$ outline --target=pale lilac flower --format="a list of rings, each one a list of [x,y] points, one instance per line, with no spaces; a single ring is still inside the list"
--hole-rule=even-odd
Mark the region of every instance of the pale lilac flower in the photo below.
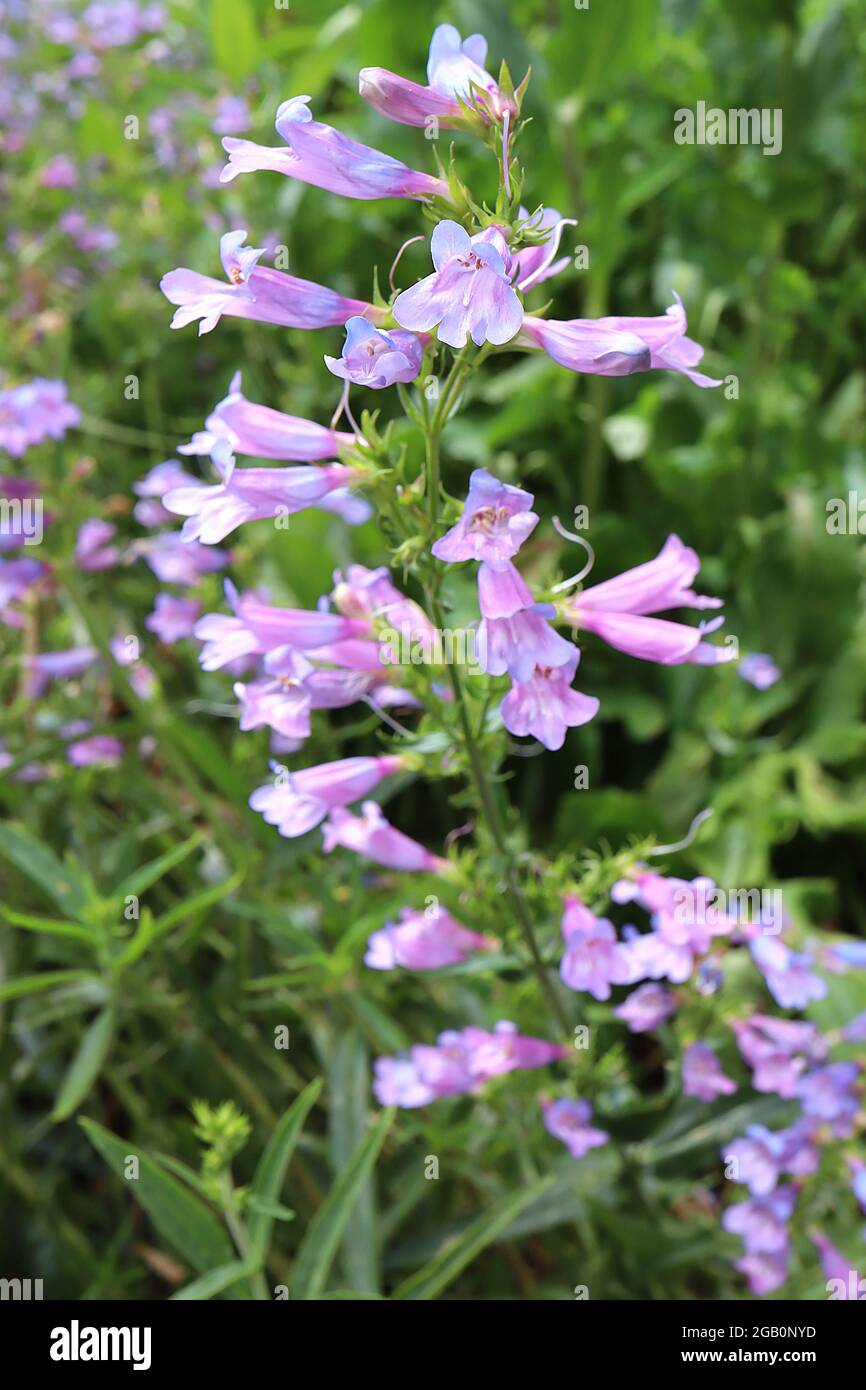
[[[467,929],[442,907],[437,905],[425,911],[402,908],[399,923],[389,922],[369,937],[364,961],[368,967],[379,970],[407,969],[420,971],[435,970],[464,961],[472,952],[489,949],[496,944],[489,939]]]
[[[470,336],[477,347],[486,342],[503,345],[517,334],[523,320],[523,310],[519,297],[511,285],[506,265],[507,247],[500,234],[484,232],[471,237],[461,225],[452,221],[442,221],[435,227],[431,240],[431,251],[435,272],[398,296],[393,307],[394,317],[402,327],[421,333],[438,327],[437,338],[455,348],[463,348]]]
[[[169,459],[155,466],[137,482],[133,484],[133,489],[141,500],[135,505],[133,514],[141,525],[151,528],[173,521],[173,517],[163,506],[160,499],[172,488],[194,485],[195,480],[176,459]]]
[[[478,569],[478,596],[481,613],[485,619],[500,619],[509,618],[534,605],[534,596],[517,569],[510,561],[503,561],[495,568],[483,561]]]
[[[553,605],[535,604],[507,618],[482,619],[478,629],[478,647],[483,656],[480,664],[487,674],[498,676],[508,673],[516,682],[529,682],[537,668],[545,669],[563,666],[569,662],[577,649],[554,630],[548,620],[556,616]]]
[[[460,520],[432,545],[432,553],[440,560],[451,563],[470,560],[487,563],[495,572],[504,569],[537,525],[539,518],[531,509],[534,499],[532,494],[518,487],[501,482],[484,469],[476,469],[471,473],[469,489]]]
[[[447,181],[410,168],[398,160],[354,140],[332,127],[314,120],[308,106],[309,96],[299,96],[282,103],[277,112],[276,129],[285,142],[285,148],[266,147],[247,141],[226,137],[222,143],[230,158],[220,176],[221,182],[229,182],[242,173],[260,170],[271,170],[346,197],[365,200],[393,197],[420,199],[450,196]]]
[[[67,400],[67,389],[64,381],[36,378],[27,383],[0,391],[0,449],[5,449],[13,458],[21,457],[30,447],[47,439],[60,440],[68,429],[77,425],[82,417],[79,408]]]
[[[725,1230],[742,1238],[748,1253],[776,1255],[786,1251],[789,1243],[788,1223],[794,1211],[797,1193],[793,1186],[777,1187],[771,1194],[760,1198],[754,1198],[728,1207],[723,1214],[721,1224]]]
[[[454,25],[437,26],[431,41],[427,70],[428,86],[423,86],[380,67],[363,68],[359,75],[359,93],[370,105],[394,121],[417,127],[430,127],[431,117],[446,127],[460,125],[466,117],[458,98],[486,122],[502,118],[506,110],[514,111],[514,104],[506,101],[492,76],[486,71],[487,42],[479,33],[462,41]]]
[[[369,518],[371,511],[368,503],[352,494],[348,487],[357,479],[357,471],[340,463],[323,466],[305,465],[283,468],[234,468],[234,461],[215,446],[214,460],[223,480],[215,485],[198,484],[168,491],[162,501],[169,512],[186,517],[181,533],[184,541],[213,545],[218,544],[240,526],[257,520],[272,520],[297,514],[311,507],[338,514],[350,524],[360,524]]]
[[[866,1011],[864,1011],[846,1024],[841,1031],[841,1036],[844,1041],[851,1043],[857,1043],[866,1042]]]
[[[77,567],[84,571],[99,571],[115,567],[122,558],[120,549],[111,543],[116,534],[117,528],[113,524],[100,519],[91,519],[84,522],[78,530],[74,554]]]
[[[658,1027],[676,1011],[677,1005],[675,997],[661,985],[654,983],[646,983],[641,985],[629,995],[625,1002],[613,1010],[615,1015],[627,1023],[630,1032],[639,1033],[652,1031]]]
[[[28,698],[35,699],[40,697],[54,680],[76,679],[87,671],[98,658],[98,652],[94,647],[81,647],[24,657],[24,665],[27,672],[26,691]]]
[[[848,1162],[851,1173],[851,1185],[853,1193],[864,1212],[866,1212],[866,1163],[857,1156],[848,1156]]]
[[[790,1249],[787,1244],[783,1249],[773,1253],[751,1251],[735,1262],[736,1269],[747,1277],[750,1292],[756,1296],[761,1297],[773,1292],[783,1285],[788,1278]]]
[[[207,418],[204,430],[196,433],[189,444],[180,447],[178,453],[189,455],[211,455],[219,441],[226,441],[232,453],[263,459],[314,462],[335,457],[340,449],[352,446],[356,440],[353,434],[337,431],[247,400],[242,391],[240,371],[232,376],[228,394]],[[182,486],[190,480],[185,476],[176,486]]]
[[[764,977],[767,987],[778,1005],[786,1009],[803,1009],[810,1001],[824,998],[827,992],[827,983],[812,971],[813,957],[808,954],[794,952],[777,937],[760,936],[751,941],[750,948],[753,959]]]
[[[564,321],[527,317],[524,321],[519,345],[542,349],[561,365],[573,371],[598,375],[619,376],[656,368],[676,371],[685,375],[695,384],[704,388],[723,384],[697,371],[696,367],[703,355],[703,348],[686,336],[686,315],[679,296],[675,295],[675,302],[664,315],[647,317],[611,316],[595,320],[575,319]]]
[[[833,1295],[835,1301],[862,1300],[864,1296],[863,1289],[864,1281],[845,1255],[835,1247],[823,1233],[815,1229],[808,1234],[818,1252],[823,1272],[829,1284],[835,1284]]]
[[[684,1094],[708,1103],[723,1095],[733,1094],[737,1089],[737,1083],[724,1073],[717,1055],[711,1047],[701,1042],[696,1042],[685,1048],[682,1059],[682,1081]]]
[[[384,312],[364,301],[348,298],[326,287],[256,264],[264,249],[250,248],[240,249],[247,232],[235,231],[221,237],[221,257],[229,283],[181,267],[162,277],[160,288],[170,303],[178,306],[170,325],[174,330],[200,319],[199,334],[211,331],[224,314],[279,326],[306,329],[339,326],[355,315],[364,315],[375,321]]]
[[[154,611],[145,618],[145,625],[164,645],[171,645],[183,639],[192,637],[201,611],[200,605],[197,601],[180,597],[167,593],[160,593],[156,595]]]
[[[38,541],[44,525],[52,519],[50,515],[44,512],[39,487],[28,479],[0,475],[0,499],[6,502],[19,504],[8,509],[3,516],[3,522],[0,528],[0,554]],[[0,430],[2,430],[2,417],[0,417]]]
[[[355,757],[304,768],[290,774],[276,764],[272,764],[277,779],[256,789],[249,798],[249,805],[288,839],[300,836],[321,823],[333,808],[346,806],[367,796],[386,778],[404,769],[405,761],[399,754],[375,757]]]
[[[436,1046],[414,1045],[407,1058],[379,1058],[374,1065],[374,1092],[380,1104],[414,1108],[441,1097],[472,1092],[495,1077],[519,1069],[534,1069],[567,1056],[568,1049],[536,1039],[520,1036],[513,1024],[503,1021],[496,1024],[492,1032],[472,1027],[440,1034]]]
[[[822,955],[822,962],[835,973],[846,973],[848,969],[866,969],[866,942],[860,941],[836,942],[824,948]]]
[[[528,246],[518,251],[514,257],[517,267],[516,280],[517,288],[523,293],[557,275],[571,263],[570,256],[557,258],[563,227],[576,224],[575,219],[564,218],[552,207],[543,207],[540,217],[531,219],[525,209],[521,208],[521,217],[530,224],[534,232],[545,231],[549,233],[547,241],[539,245]]]
[[[179,533],[165,532],[135,543],[134,552],[142,557],[160,582],[188,586],[197,584],[202,575],[223,568],[228,560],[225,554],[210,547],[193,542],[184,541]]]
[[[554,668],[538,667],[528,681],[514,683],[500,705],[504,725],[514,736],[533,736],[551,752],[562,748],[567,728],[580,726],[590,721],[598,711],[599,701],[570,688],[577,668],[579,655],[576,649],[565,664]]]
[[[608,1143],[609,1133],[591,1126],[592,1108],[588,1102],[580,1100],[559,1099],[554,1101],[542,1101],[544,1126],[551,1135],[562,1142],[575,1159],[581,1159],[591,1150]]]
[[[263,602],[254,594],[239,595],[232,584],[226,584],[226,593],[233,610],[233,616],[215,613],[205,615],[196,625],[195,636],[205,644],[200,657],[203,670],[214,671],[243,655],[262,655],[287,646],[303,651],[311,651],[342,640],[366,635],[370,629],[365,621],[327,612],[276,607]]]
[[[415,841],[390,825],[378,804],[372,800],[362,804],[362,817],[357,817],[340,807],[332,810],[323,828],[325,853],[329,853],[339,845],[388,868],[448,875],[452,872],[448,861],[431,853]]]
[[[0,560],[0,623],[13,627],[21,627],[24,622],[23,616],[12,606],[25,598],[49,571],[49,566],[28,556],[9,560]]]
[[[763,653],[752,653],[741,658],[737,668],[737,674],[743,679],[760,691],[768,689],[780,679],[782,673],[771,657]]]
[[[558,971],[564,983],[572,990],[590,992],[599,1002],[610,998],[612,984],[627,984],[630,978],[625,957],[617,940],[615,929],[609,921],[597,918],[573,895],[565,898],[565,910],[561,925],[562,936],[567,945]]]
[[[123,744],[117,738],[102,734],[80,739],[67,745],[66,754],[68,762],[75,767],[99,766],[104,767],[118,766],[123,756]]]
[[[414,334],[399,329],[386,331],[375,328],[367,319],[356,315],[346,322],[346,339],[340,359],[325,355],[324,360],[329,371],[334,375],[352,383],[374,389],[382,389],[397,383],[413,382],[419,374],[423,355],[423,344]]]
[[[848,1138],[854,1133],[860,1101],[856,1086],[861,1067],[855,1062],[838,1062],[819,1068],[800,1080],[797,1090],[804,1116],[816,1121],[829,1124],[835,1137]]]
[[[285,737],[304,739],[309,736],[311,710],[343,708],[354,703],[369,691],[373,683],[371,677],[356,671],[345,671],[316,668],[302,652],[291,646],[284,646],[268,652],[264,659],[265,677],[248,684],[236,683],[233,689],[241,705],[240,729],[244,731],[260,727],[269,727]]]
[[[827,1044],[813,1024],[756,1014],[744,1020],[734,1019],[732,1025],[742,1057],[753,1070],[752,1083],[756,1090],[767,1093],[774,1093],[789,1099],[796,1095],[799,1082],[806,1068],[824,1060],[827,1053]]]
[[[251,120],[248,104],[245,98],[233,95],[221,97],[217,105],[211,127],[214,133],[220,135],[238,135],[250,128]]]
[[[704,609],[720,607],[722,600],[698,595],[690,587],[700,567],[698,556],[675,535],[670,535],[656,558],[568,598],[560,607],[561,616],[572,625],[594,633],[616,649],[632,656],[662,664],[679,664],[685,662],[709,664],[735,659],[734,647],[713,645],[703,642],[704,635],[718,627],[722,619],[695,628],[646,615],[678,607]]]
[[[68,155],[59,154],[52,157],[41,169],[38,176],[38,181],[42,187],[67,189],[75,187],[79,180],[78,173],[75,163]]]
[[[773,1133],[763,1125],[752,1125],[747,1128],[745,1136],[735,1140],[722,1150],[722,1158],[728,1168],[733,1167],[732,1180],[746,1185],[753,1196],[764,1197],[773,1192],[785,1167],[786,1147],[785,1139],[782,1133]]]
[[[358,620],[367,619],[369,623],[366,631],[369,636],[375,630],[383,634],[398,633],[403,641],[413,645],[417,643],[427,659],[434,648],[437,634],[430,620],[418,604],[401,593],[392,582],[388,569],[384,567],[371,570],[362,565],[355,564],[348,567],[345,577],[337,571],[332,598],[335,606],[340,613]]]

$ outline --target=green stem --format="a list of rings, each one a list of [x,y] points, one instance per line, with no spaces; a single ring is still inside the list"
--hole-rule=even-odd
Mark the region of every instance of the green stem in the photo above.
[[[222,1210],[229,1230],[242,1261],[246,1264],[252,1263],[252,1248],[247,1230],[238,1210],[236,1196],[230,1173],[227,1171],[222,1174],[221,1185]],[[262,1301],[271,1301],[262,1271],[258,1270],[249,1276],[255,1299]]]

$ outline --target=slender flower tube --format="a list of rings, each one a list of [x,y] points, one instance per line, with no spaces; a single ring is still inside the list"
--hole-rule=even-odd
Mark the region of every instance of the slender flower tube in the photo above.
[[[520,1035],[512,1022],[500,1021],[492,1031],[472,1027],[441,1033],[435,1046],[414,1045],[406,1057],[385,1057],[377,1059],[374,1068],[374,1092],[380,1104],[412,1109],[446,1096],[473,1092],[497,1076],[516,1070],[532,1070],[569,1056],[568,1048]]]
[[[302,835],[321,823],[333,808],[346,806],[367,796],[386,778],[405,768],[405,759],[398,754],[376,757],[355,757],[304,768],[288,775],[278,764],[272,764],[276,779],[256,789],[249,798],[249,805],[285,837],[292,838]]]
[[[347,490],[356,479],[356,470],[336,463],[325,466],[303,465],[295,467],[234,469],[230,461],[224,465],[223,482],[212,486],[199,484],[169,491],[162,500],[168,512],[187,517],[181,532],[183,540],[211,545],[219,543],[240,526],[248,522],[290,516],[310,508],[334,512],[351,524],[360,524],[370,517],[370,505]]]
[[[525,318],[518,345],[540,348],[561,365],[573,371],[598,375],[620,376],[653,368],[672,370],[685,375],[697,386],[710,387],[722,384],[720,379],[713,379],[695,370],[703,356],[704,348],[686,336],[687,322],[680,296],[674,295],[675,303],[661,316],[608,316],[597,320],[577,319],[563,321],[547,319]]]
[[[718,608],[722,600],[695,594],[690,587],[700,568],[700,562],[695,552],[685,546],[676,535],[670,535],[655,559],[600,584],[583,590],[560,605],[561,616],[574,627],[581,627],[596,634],[617,650],[638,658],[666,665],[683,663],[710,664],[736,659],[734,647],[711,645],[703,641],[704,635],[719,626],[721,618],[697,628],[647,616],[673,607]]]
[[[530,223],[534,232],[548,232],[548,240],[540,245],[524,247],[515,254],[517,288],[523,293],[557,275],[572,263],[569,255],[557,259],[563,228],[577,224],[575,219],[563,218],[554,208],[544,206],[539,217],[531,219],[525,208],[520,209],[521,218]]]
[[[433,970],[461,962],[475,951],[494,948],[497,942],[465,928],[440,905],[431,910],[419,911],[407,908],[401,909],[399,923],[389,922],[369,937],[364,961],[369,968],[380,970],[400,968],[420,971]]]
[[[431,853],[418,843],[390,825],[376,801],[365,801],[362,807],[362,817],[357,817],[339,807],[333,810],[323,828],[325,853],[329,853],[339,845],[386,867],[406,871],[418,871],[449,876],[452,870],[448,861]]]
[[[544,1127],[549,1133],[562,1142],[575,1160],[584,1157],[586,1153],[607,1143],[610,1137],[608,1133],[591,1125],[592,1107],[588,1102],[580,1100],[560,1099],[555,1101],[542,1101]]]
[[[458,98],[487,122],[501,118],[507,110],[517,112],[514,103],[505,99],[495,81],[485,68],[488,44],[481,34],[475,34],[463,41],[454,25],[437,26],[431,41],[427,68],[428,86],[423,86],[380,67],[363,68],[359,75],[359,93],[375,109],[396,122],[418,127],[429,127],[432,118],[445,127],[466,124],[466,111],[462,109]]]
[[[410,168],[398,160],[354,140],[330,126],[314,120],[308,106],[310,96],[299,96],[282,103],[277,112],[276,129],[285,142],[285,148],[265,147],[249,141],[226,137],[221,141],[230,158],[220,175],[221,182],[229,182],[242,173],[260,170],[270,170],[349,198],[371,200],[387,197],[425,199],[450,196],[447,181]]]
[[[254,595],[239,595],[231,583],[226,583],[226,594],[233,610],[233,616],[217,613],[207,614],[196,624],[195,636],[205,644],[200,655],[201,666],[208,671],[216,670],[243,655],[263,655],[289,645],[301,651],[308,651],[349,638],[366,636],[369,630],[366,622],[334,613],[274,607],[263,602]]]
[[[264,249],[250,248],[240,251],[240,245],[246,237],[246,231],[234,231],[221,237],[221,259],[228,279],[226,283],[186,268],[180,268],[167,273],[160,282],[160,288],[170,303],[178,306],[170,325],[175,330],[200,319],[199,334],[210,332],[224,314],[284,327],[311,329],[343,325],[353,315],[364,315],[375,321],[383,312],[367,302],[348,298],[326,287],[256,263]]]
[[[431,251],[435,272],[398,296],[393,307],[394,317],[402,327],[421,333],[438,327],[437,337],[443,342],[457,349],[463,348],[470,336],[477,347],[485,343],[504,344],[516,336],[523,321],[523,307],[509,279],[507,247],[501,235],[484,232],[471,237],[461,225],[451,220],[437,223],[431,239]]]
[[[204,430],[195,433],[189,444],[178,447],[178,452],[187,455],[211,455],[215,445],[224,439],[233,453],[255,458],[304,462],[314,462],[335,457],[341,448],[351,447],[356,440],[353,434],[338,431],[248,400],[243,394],[240,370],[232,376],[228,394],[207,418]]]

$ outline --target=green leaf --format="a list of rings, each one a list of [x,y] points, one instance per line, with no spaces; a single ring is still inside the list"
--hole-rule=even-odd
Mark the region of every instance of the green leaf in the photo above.
[[[96,939],[94,932],[86,927],[62,920],[44,918],[17,911],[0,902],[0,914],[9,924],[23,929],[64,938],[79,940],[93,945]]]
[[[19,829],[5,825],[0,827],[0,855],[10,862],[45,894],[49,896],[64,913],[81,920],[87,908],[88,896],[84,882],[59,861],[50,850]]]
[[[74,1057],[63,1079],[51,1117],[56,1123],[65,1120],[72,1114],[86,1096],[100,1073],[110,1049],[114,1037],[115,1014],[114,1009],[110,1004],[100,1012],[84,1033]]]
[[[553,1183],[551,1176],[516,1193],[507,1194],[493,1205],[490,1210],[475,1221],[458,1237],[447,1245],[425,1266],[398,1286],[393,1295],[394,1299],[427,1300],[434,1298],[484,1249],[496,1240],[514,1221],[523,1209],[543,1195]]]
[[[47,990],[61,985],[81,982],[87,980],[95,980],[96,977],[86,970],[66,970],[48,971],[21,977],[7,981],[0,986],[0,1002]]]
[[[173,1295],[169,1301],[206,1301],[228,1288],[235,1283],[249,1277],[250,1269],[244,1262],[236,1260],[211,1270],[185,1286]]]
[[[335,1176],[342,1172],[367,1130],[370,1089],[369,1065],[360,1029],[352,1028],[340,1034],[331,1049],[328,1068],[329,1122],[331,1164]],[[376,1229],[375,1187],[372,1175],[360,1191],[344,1237],[341,1264],[349,1285],[359,1291],[378,1292],[380,1279]]]
[[[302,1091],[281,1118],[259,1161],[249,1194],[255,1202],[248,1224],[253,1264],[259,1269],[266,1258],[274,1217],[266,1210],[277,1206],[289,1164],[308,1113],[317,1100],[322,1088],[322,1079],[316,1079]]]
[[[247,0],[211,0],[211,38],[214,55],[217,65],[226,76],[236,81],[244,81],[256,67],[259,42],[253,9]]]
[[[322,1295],[332,1263],[355,1205],[358,1194],[372,1170],[394,1116],[394,1109],[387,1109],[360,1144],[312,1220],[299,1249],[294,1271],[292,1291],[296,1299],[315,1300]]]
[[[232,1262],[234,1251],[227,1235],[217,1219],[201,1200],[160,1167],[152,1158],[138,1150],[131,1142],[121,1139],[91,1120],[82,1117],[78,1123],[113,1173],[122,1179],[127,1159],[132,1155],[139,1159],[139,1178],[127,1180],[130,1192],[142,1206],[162,1237],[172,1249],[198,1271],[204,1273]]]
[[[185,841],[153,860],[132,872],[122,883],[117,890],[117,898],[122,900],[129,896],[139,896],[179,864],[203,842],[204,838],[201,832],[196,832]]]

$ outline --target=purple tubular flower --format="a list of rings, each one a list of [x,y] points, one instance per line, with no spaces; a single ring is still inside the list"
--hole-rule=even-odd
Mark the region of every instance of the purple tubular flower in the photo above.
[[[305,768],[289,775],[277,764],[272,764],[277,779],[257,788],[249,798],[249,805],[286,838],[300,836],[321,823],[333,808],[346,806],[367,796],[386,778],[402,770],[406,761],[398,755],[375,757],[355,757]]]
[[[433,117],[440,125],[451,126],[464,124],[466,116],[458,101],[458,97],[486,122],[500,118],[506,110],[514,110],[513,103],[506,102],[493,78],[484,68],[487,52],[487,42],[480,34],[473,35],[462,42],[459,32],[451,25],[441,25],[433,32],[427,68],[428,86],[421,85],[378,67],[362,69],[359,75],[359,93],[371,106],[394,121],[411,126],[427,127]]]
[[[469,489],[460,520],[432,546],[432,553],[440,560],[451,563],[472,560],[486,563],[494,572],[509,569],[508,564],[537,525],[539,518],[531,509],[534,499],[532,494],[518,487],[502,483],[485,469],[476,469],[471,473]]]
[[[750,944],[752,957],[764,977],[768,989],[779,1006],[788,1009],[803,1009],[810,1001],[824,998],[827,992],[827,983],[812,971],[813,957],[807,954],[794,952],[777,937],[758,936]]]
[[[134,516],[141,525],[151,528],[173,521],[171,514],[163,507],[160,499],[173,487],[181,487],[194,484],[195,480],[176,459],[169,459],[155,466],[132,486],[140,500],[134,508]]]
[[[145,625],[149,631],[153,632],[164,645],[172,645],[180,640],[193,636],[195,627],[200,615],[200,605],[197,601],[180,597],[166,593],[160,593],[156,595],[154,611],[145,618]]]
[[[478,594],[480,611],[485,619],[507,619],[534,605],[534,596],[517,569],[509,560],[495,568],[483,561],[478,570]]]
[[[29,699],[39,699],[51,683],[55,680],[75,679],[82,675],[98,658],[97,649],[90,647],[80,647],[25,657],[24,662],[27,672],[26,693]]]
[[[13,627],[21,627],[24,623],[24,617],[12,605],[21,601],[49,571],[49,567],[43,563],[27,557],[8,560],[0,560],[0,623]]]
[[[824,1060],[827,1052],[827,1044],[813,1024],[776,1018],[765,1015],[756,1014],[744,1020],[733,1020],[732,1025],[742,1057],[753,1070],[752,1085],[758,1091],[777,1094],[788,1100],[796,1095],[800,1078],[807,1067]]]
[[[533,736],[552,752],[563,746],[567,728],[581,726],[595,717],[600,702],[571,688],[580,655],[575,649],[566,663],[554,668],[538,667],[528,681],[514,683],[502,702],[501,711],[504,726],[515,736]]]
[[[794,1186],[779,1187],[763,1198],[754,1198],[728,1207],[724,1213],[721,1222],[723,1229],[742,1238],[747,1252],[753,1254],[777,1255],[787,1251],[789,1243],[789,1233],[787,1227],[794,1210],[797,1195]]]
[[[804,1116],[816,1121],[829,1124],[835,1137],[848,1138],[854,1133],[859,1105],[859,1098],[856,1086],[861,1067],[855,1062],[841,1062],[831,1064],[816,1070],[800,1080],[797,1090]]]
[[[758,1297],[774,1292],[787,1281],[789,1269],[790,1249],[787,1244],[784,1248],[772,1254],[761,1252],[750,1252],[735,1262],[735,1266],[748,1280],[750,1292]]]
[[[369,635],[369,627],[365,621],[326,612],[274,607],[263,602],[254,595],[239,595],[232,584],[226,584],[226,593],[235,616],[214,613],[205,615],[196,625],[195,636],[205,643],[200,659],[204,670],[216,670],[243,655],[262,655],[287,646],[307,652],[345,639]]]
[[[841,1031],[841,1036],[845,1042],[856,1043],[866,1042],[866,1011],[864,1011],[846,1024]]]
[[[117,739],[108,735],[94,735],[69,744],[66,749],[67,761],[74,767],[98,766],[109,767],[118,765],[123,758],[123,744]]]
[[[682,1060],[682,1081],[684,1094],[708,1103],[723,1095],[733,1094],[737,1088],[737,1083],[723,1072],[718,1057],[711,1047],[701,1042],[695,1042],[685,1049]]]
[[[233,689],[241,704],[240,730],[244,731],[260,727],[269,727],[285,737],[304,740],[310,734],[310,712],[315,709],[347,707],[359,699],[371,686],[371,678],[354,671],[319,670],[299,651],[289,645],[270,651],[264,660],[265,677],[250,684],[236,683]]]
[[[160,288],[170,303],[178,306],[170,325],[174,330],[200,319],[199,334],[211,331],[224,314],[279,326],[306,329],[340,326],[354,315],[364,315],[374,320],[380,318],[383,311],[364,301],[347,298],[328,288],[269,267],[260,267],[256,263],[263,249],[239,249],[246,236],[245,230],[226,233],[221,239],[221,256],[229,284],[186,268],[174,269],[161,279]]]
[[[180,533],[162,533],[136,543],[135,550],[146,562],[160,582],[188,586],[197,584],[202,575],[223,568],[226,563],[226,557],[223,553],[202,545],[182,540]]]
[[[452,221],[437,223],[431,239],[431,251],[435,272],[398,296],[393,307],[394,317],[402,327],[418,332],[427,332],[438,326],[437,338],[455,348],[463,348],[470,336],[477,347],[486,342],[505,344],[517,334],[523,321],[523,310],[519,297],[511,285],[506,263],[508,256],[506,243],[500,234],[489,230],[470,237],[461,225]]]
[[[686,315],[679,296],[675,295],[675,301],[662,316],[639,317],[611,316],[596,320],[576,319],[565,321],[526,318],[519,345],[543,350],[561,365],[573,371],[598,375],[621,376],[654,368],[678,371],[700,387],[719,386],[722,380],[710,378],[695,370],[704,350],[686,335]]]
[[[332,374],[349,382],[375,389],[383,389],[398,382],[407,383],[415,380],[420,372],[424,346],[414,334],[400,330],[383,331],[376,328],[365,318],[355,315],[346,322],[346,339],[340,359],[325,355],[325,364]]]
[[[396,197],[419,199],[450,196],[447,181],[412,169],[400,161],[350,138],[332,127],[314,120],[308,106],[310,96],[299,96],[282,103],[277,112],[276,129],[285,142],[285,148],[266,147],[247,141],[227,137],[221,141],[230,158],[220,175],[220,182],[229,182],[242,173],[260,170],[271,170],[346,197],[363,200]]]
[[[374,1092],[380,1104],[412,1109],[445,1096],[472,1092],[495,1077],[515,1070],[534,1069],[569,1056],[568,1049],[518,1034],[514,1024],[502,1020],[490,1031],[472,1027],[440,1034],[436,1046],[414,1045],[406,1058],[379,1057],[374,1066]]]
[[[82,417],[79,408],[67,400],[67,387],[63,381],[36,378],[29,382],[0,391],[0,447],[15,458],[23,456],[27,449],[48,439],[60,440],[68,429],[77,425]]]
[[[735,659],[734,647],[710,645],[702,641],[704,634],[714,629],[722,620],[695,628],[646,616],[675,607],[720,608],[722,600],[695,594],[690,587],[700,568],[698,556],[675,535],[670,535],[656,558],[599,584],[589,587],[563,603],[560,608],[561,616],[572,625],[595,633],[616,649],[630,655],[662,664],[679,664],[685,662],[707,664]]]
[[[181,532],[182,540],[210,545],[218,544],[241,525],[258,520],[270,520],[296,514],[311,507],[336,513],[351,524],[360,524],[371,516],[369,505],[349,492],[348,487],[356,478],[356,471],[346,465],[334,464],[325,466],[303,465],[295,467],[234,469],[232,460],[227,461],[217,444],[214,459],[223,472],[223,482],[212,486],[200,484],[169,491],[162,501],[169,512],[187,517]]]
[[[560,929],[567,946],[560,967],[560,977],[571,990],[590,992],[599,1002],[610,998],[612,984],[627,984],[630,978],[626,960],[616,937],[615,929],[609,921],[596,918],[574,895],[565,898],[565,910]]]
[[[419,971],[435,970],[464,961],[474,952],[495,946],[495,942],[464,927],[442,907],[437,905],[423,912],[406,908],[401,909],[399,923],[388,922],[369,937],[364,961],[369,968],[380,970],[407,969]]]
[[[115,567],[121,560],[121,553],[117,546],[110,544],[116,533],[116,528],[113,524],[100,519],[89,519],[80,526],[77,536],[74,555],[77,567],[84,571],[99,571]]]
[[[831,1295],[835,1301],[860,1300],[863,1296],[862,1290],[863,1282],[859,1273],[851,1264],[848,1258],[832,1244],[822,1232],[813,1229],[809,1235],[818,1252],[822,1268],[829,1285],[836,1285]]]
[[[630,1032],[639,1033],[652,1031],[659,1026],[676,1011],[677,1003],[673,995],[661,985],[654,983],[646,983],[641,985],[629,995],[625,1002],[614,1009],[614,1014],[627,1023]]]
[[[556,259],[563,229],[569,225],[576,225],[575,219],[564,218],[553,208],[545,207],[537,221],[532,220],[533,231],[545,231],[549,233],[548,240],[540,245],[526,247],[516,253],[517,272],[516,279],[517,288],[523,293],[557,275],[571,263],[568,256]],[[529,214],[521,207],[521,216],[529,222]]]
[[[583,1158],[590,1150],[603,1146],[609,1139],[609,1133],[591,1126],[592,1108],[588,1102],[579,1100],[559,1099],[554,1101],[542,1102],[544,1126],[551,1135],[562,1142],[575,1159]]]
[[[450,875],[451,867],[446,860],[431,853],[415,841],[390,825],[376,801],[365,801],[362,806],[362,817],[357,817],[341,808],[332,810],[323,829],[325,853],[329,853],[339,845],[386,867],[407,871],[416,871]]]
[[[189,455],[210,455],[219,441],[225,440],[233,453],[256,458],[304,462],[314,462],[335,457],[341,448],[350,447],[355,441],[355,435],[337,431],[247,400],[242,391],[240,371],[232,376],[228,394],[207,418],[204,431],[197,432],[189,444],[180,447],[178,453]],[[190,480],[185,478],[178,485]]]
[[[744,680],[760,691],[766,691],[780,679],[782,673],[769,655],[762,653],[753,653],[743,657],[740,661],[736,673]]]
[[[555,668],[567,664],[576,651],[575,646],[558,635],[547,620],[555,616],[553,605],[535,604],[507,618],[483,619],[478,629],[478,648],[483,655],[481,663],[487,674],[498,676],[508,673],[516,682],[529,682],[537,668]]]

